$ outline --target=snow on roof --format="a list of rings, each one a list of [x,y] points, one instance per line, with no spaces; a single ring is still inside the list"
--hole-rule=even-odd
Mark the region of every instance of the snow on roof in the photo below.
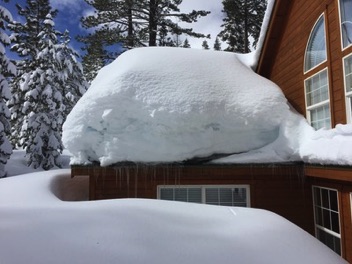
[[[273,83],[256,74],[248,67],[239,61],[236,54],[227,52],[197,50],[177,48],[137,48],[123,54],[112,63],[101,70],[85,95],[81,98],[68,117],[64,125],[63,143],[73,155],[72,164],[83,164],[98,160],[103,166],[122,161],[149,162],[168,162],[181,161],[198,157],[204,157],[217,153],[240,153],[259,148],[274,142],[280,134],[281,126],[291,112],[282,91]]]
[[[95,264],[100,263],[171,263],[203,263],[232,263],[251,264],[255,263],[286,264],[306,263],[313,264],[348,263],[312,236],[280,216],[265,210],[196,204],[155,200],[124,199],[82,202],[64,202],[54,195],[71,188],[61,186],[66,179],[70,179],[69,170],[60,170],[25,175],[2,179],[0,187],[0,249],[1,263],[34,263],[38,264],[75,263]],[[72,189],[74,196],[78,191]]]
[[[339,125],[336,129],[316,131],[307,123],[306,119],[289,106],[280,88],[270,81],[254,73],[243,58],[239,59],[237,54],[225,52],[176,48],[158,48],[139,48],[126,52],[112,63],[101,70],[85,95],[81,98],[68,117],[63,128],[63,143],[72,154],[71,164],[87,164],[95,161],[104,166],[124,161],[143,162],[179,162],[194,158],[208,157],[214,154],[225,154],[230,156],[212,161],[218,163],[256,163],[298,161],[312,163],[342,165],[352,165],[352,125]]]

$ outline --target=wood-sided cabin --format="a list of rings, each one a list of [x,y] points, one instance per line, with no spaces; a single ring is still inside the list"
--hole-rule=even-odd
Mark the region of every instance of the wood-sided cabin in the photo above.
[[[350,262],[352,262],[352,219],[351,215],[352,179],[352,168],[339,166],[324,166],[300,163],[278,164],[239,164],[235,165],[207,164],[148,164],[124,163],[102,168],[97,164],[89,166],[72,166],[72,176],[89,176],[89,199],[137,198],[162,199],[230,206],[245,206],[270,210],[286,218],[309,232]],[[257,68],[257,73],[273,81],[281,87],[288,100],[295,109],[306,117],[313,127],[318,128],[325,127],[330,128],[340,123],[352,123],[352,28],[352,0],[276,0],[273,9]]]
[[[332,128],[339,124],[352,123],[352,0],[294,0],[290,1],[276,0],[273,10],[257,69],[257,73],[273,81],[281,88],[291,105],[300,113],[305,116],[312,126],[318,129],[323,127]],[[351,220],[352,174],[352,167],[322,166],[305,164],[304,177],[312,185],[314,216],[315,236],[349,261],[352,262],[352,227]]]

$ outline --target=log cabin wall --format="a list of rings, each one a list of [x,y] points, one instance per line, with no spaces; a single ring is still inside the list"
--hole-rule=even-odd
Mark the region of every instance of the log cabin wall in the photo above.
[[[343,63],[343,57],[352,53],[352,47],[343,50],[341,44],[341,39],[338,0],[302,0],[290,1],[289,5],[287,1],[277,0],[274,12],[259,63],[257,71],[259,74],[271,80],[281,88],[288,100],[299,113],[306,115],[304,82],[308,75],[304,73],[304,60],[307,44],[312,30],[319,17],[324,13],[327,51],[327,61],[318,66],[309,72],[309,76],[322,70],[328,67],[330,97],[331,124],[333,128],[336,124],[347,123],[344,88]]]
[[[314,229],[312,203],[312,195],[311,188],[303,177],[303,164],[279,165],[197,165],[182,165],[178,164],[170,165],[150,165],[132,164],[128,165],[118,165],[110,167],[88,166],[72,166],[72,176],[89,176],[90,182],[90,200],[122,198],[138,198],[157,199],[157,187],[161,185],[181,186],[184,185],[248,185],[250,189],[250,206],[254,208],[259,208],[272,211],[288,219],[313,235]]]

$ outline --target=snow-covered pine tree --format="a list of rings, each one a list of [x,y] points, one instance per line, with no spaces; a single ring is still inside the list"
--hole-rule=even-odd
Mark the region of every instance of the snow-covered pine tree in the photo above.
[[[12,153],[12,146],[8,138],[10,134],[10,113],[6,103],[10,99],[11,95],[10,90],[8,83],[7,77],[14,76],[16,73],[16,69],[13,63],[7,58],[6,53],[5,46],[10,45],[10,40],[9,36],[5,33],[5,26],[7,23],[12,21],[12,15],[4,6],[0,5],[0,178],[5,177],[6,175],[5,165],[9,158]]]
[[[22,111],[25,114],[20,134],[21,138],[20,144],[26,151],[28,165],[34,168],[42,167],[45,171],[55,166],[60,167],[59,157],[63,147],[61,141],[61,128],[64,121],[64,113],[65,109],[64,102],[64,98],[58,76],[57,49],[57,35],[53,28],[54,23],[50,14],[48,14],[43,22],[44,26],[42,30],[38,35],[39,39],[38,46],[39,50],[36,57],[37,67],[30,71],[23,74],[20,85],[25,93],[25,102]]]
[[[8,25],[12,32],[13,32],[10,37],[12,41],[11,50],[17,53],[20,58],[16,63],[18,73],[16,77],[11,80],[10,84],[12,95],[11,99],[9,101],[9,105],[11,113],[11,140],[14,147],[21,146],[21,137],[19,131],[21,131],[25,114],[24,114],[23,109],[25,101],[25,96],[26,92],[22,89],[24,85],[26,87],[23,76],[28,74],[37,68],[39,64],[36,58],[39,51],[39,32],[41,32],[44,27],[44,21],[47,15],[51,14],[52,18],[56,16],[57,12],[56,10],[52,10],[48,0],[26,0],[26,6],[23,7],[17,4],[18,14],[23,18],[24,22],[14,21]]]
[[[69,45],[70,39],[69,33],[67,30],[61,35],[61,40],[56,46],[57,53],[56,54],[56,63],[58,64],[57,71],[58,69],[57,76],[58,82],[60,85],[62,91],[65,108],[64,117],[66,117],[71,111],[73,107],[77,102],[80,97],[85,93],[88,87],[88,83],[83,73],[83,68],[81,64],[77,59],[79,55],[71,49]]]
[[[70,40],[67,31],[63,34],[55,30],[53,17],[56,13],[52,11],[47,0],[32,1],[26,8],[19,10],[25,10],[25,24],[17,23],[13,25],[17,30],[14,36],[15,44],[13,48],[19,55],[23,56],[23,60],[19,61],[20,69],[20,77],[14,80],[12,89],[16,92],[11,101],[13,126],[16,130],[16,145],[25,148],[28,165],[35,168],[41,167],[46,170],[56,166],[60,167],[60,154],[63,148],[61,140],[62,125],[68,113],[87,87],[81,66],[77,60],[76,55],[68,45]],[[42,18],[42,13],[31,9],[35,6],[36,1],[37,10],[44,7],[48,14]],[[27,43],[18,43],[17,40],[36,40],[36,44]],[[28,52],[22,53],[26,44]],[[32,27],[32,21],[37,21],[36,25]]]
[[[202,48],[206,50],[209,50],[209,46],[207,41],[205,39],[202,43]]]
[[[213,48],[214,50],[219,51],[221,50],[221,44],[218,37],[216,37]]]
[[[267,0],[223,0],[223,11],[225,15],[222,26],[223,30],[218,35],[222,40],[227,42],[228,46],[225,50],[230,51],[244,53],[250,52],[251,48],[250,37],[254,39],[253,46],[255,48],[259,35],[262,22],[266,8]]]

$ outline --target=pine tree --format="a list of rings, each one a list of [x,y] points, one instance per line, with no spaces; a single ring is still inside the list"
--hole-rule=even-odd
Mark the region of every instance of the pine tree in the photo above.
[[[182,46],[184,48],[191,48],[191,46],[187,38],[186,38],[183,43]]]
[[[6,176],[5,165],[10,157],[12,153],[12,146],[10,142],[8,137],[10,133],[10,113],[6,103],[11,97],[10,89],[8,83],[7,77],[16,75],[16,69],[12,62],[8,59],[6,55],[5,46],[10,45],[10,40],[9,36],[5,33],[5,26],[7,23],[12,21],[12,15],[4,6],[0,5],[0,178]]]
[[[214,50],[219,51],[221,50],[221,44],[218,37],[216,37],[213,48]]]
[[[55,61],[57,37],[53,30],[53,23],[51,15],[47,15],[46,19],[43,23],[45,27],[38,35],[40,39],[39,42],[39,51],[36,58],[38,65],[35,69],[22,75],[23,81],[21,82],[25,96],[26,101],[22,110],[25,114],[21,131],[21,144],[26,150],[28,165],[34,168],[41,167],[46,170],[56,166],[60,166],[59,157],[63,147],[61,142],[60,127],[62,126],[64,119],[63,113],[65,109],[63,101],[63,97],[56,79],[57,70]]]
[[[25,8],[18,5],[16,5],[19,15],[24,18],[24,23],[18,22],[13,22],[8,25],[12,32],[11,36],[12,42],[11,50],[17,53],[20,58],[16,63],[18,73],[16,77],[12,79],[10,84],[12,95],[11,99],[9,102],[11,113],[11,123],[12,127],[11,140],[14,147],[21,146],[21,138],[20,133],[23,123],[24,117],[24,113],[22,110],[25,100],[25,93],[21,86],[23,83],[22,76],[32,71],[38,67],[38,63],[36,59],[39,49],[39,39],[38,34],[42,31],[46,17],[49,13],[53,17],[57,15],[57,10],[52,10],[49,4],[49,0],[27,0]]]
[[[101,31],[97,31],[94,35],[90,34],[86,36],[77,38],[86,45],[81,49],[86,52],[82,58],[82,62],[84,70],[84,75],[87,81],[90,82],[94,79],[100,69],[105,65],[106,65],[116,58],[121,52],[110,52],[104,48],[104,44],[102,40],[104,37],[100,35]]]
[[[61,88],[65,107],[65,111],[64,115],[65,119],[79,99],[86,91],[88,87],[88,83],[83,73],[83,68],[81,64],[77,59],[79,55],[71,49],[69,45],[70,39],[69,33],[67,30],[60,36],[60,40],[56,47],[56,61],[53,62],[57,64],[57,78]]]
[[[63,148],[61,140],[62,126],[66,116],[86,88],[86,84],[80,64],[77,62],[76,55],[68,45],[70,40],[67,31],[63,34],[55,30],[55,24],[52,17],[57,13],[51,10],[48,0],[31,1],[25,8],[19,8],[19,13],[24,15],[25,24],[17,23],[12,26],[16,32],[14,36],[15,43],[12,47],[23,59],[18,62],[20,69],[20,74],[18,78],[14,78],[12,84],[13,96],[10,101],[12,113],[13,131],[13,142],[25,149],[28,166],[35,168],[41,167],[46,170],[56,166],[60,167],[60,155]],[[27,42],[32,40],[36,40],[35,43]],[[48,12],[43,18],[44,11]],[[26,40],[19,43],[18,40]]]
[[[209,46],[207,41],[205,39],[202,43],[202,48],[206,50],[209,50]]]
[[[254,38],[253,47],[255,47],[259,37],[261,24],[263,19],[266,8],[266,0],[223,0],[223,11],[225,15],[222,26],[223,29],[218,35],[222,40],[227,42],[228,46],[225,50],[230,51],[244,53],[250,52],[251,48],[250,38]]]
[[[209,12],[201,10],[188,13],[181,13],[178,7],[182,2],[182,0],[84,0],[96,10],[94,14],[81,19],[82,25],[86,28],[94,28],[95,32],[87,36],[80,36],[77,38],[85,44],[85,49],[87,53],[84,60],[84,69],[86,76],[94,76],[96,71],[92,62],[95,56],[94,51],[99,51],[104,65],[110,61],[105,58],[110,56],[105,46],[120,43],[122,44],[121,53],[126,49],[143,46],[177,46],[170,36],[183,34],[197,38],[204,37],[210,37],[203,34],[194,32],[193,29],[180,27],[174,18],[181,22],[191,23],[197,22],[198,18],[206,16]],[[96,47],[102,47],[104,50],[97,50]],[[100,45],[96,44],[100,41]],[[117,56],[120,54],[113,54]]]

